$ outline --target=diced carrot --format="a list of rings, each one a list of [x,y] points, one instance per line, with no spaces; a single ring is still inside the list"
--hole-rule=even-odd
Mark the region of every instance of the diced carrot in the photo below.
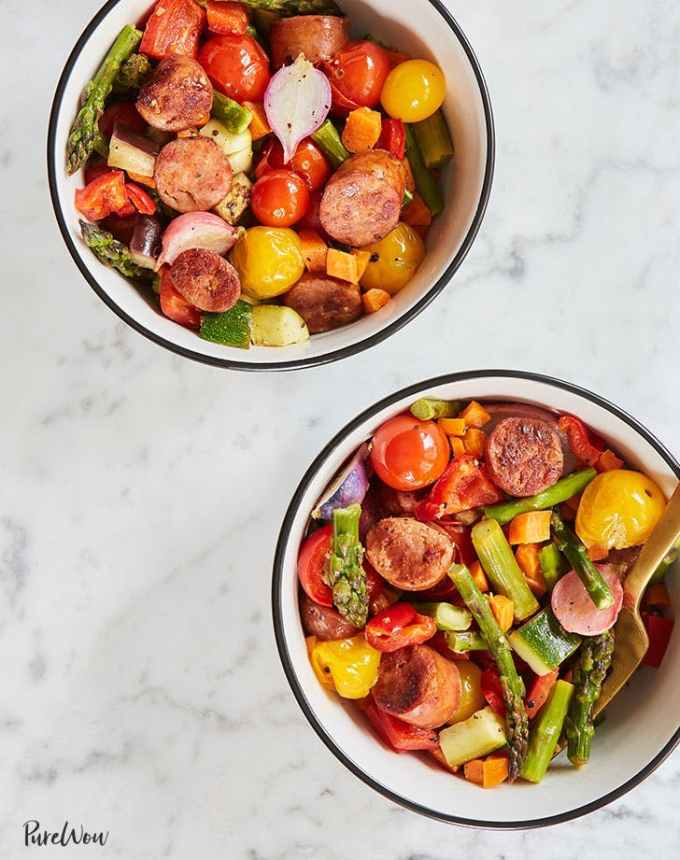
[[[272,132],[267,120],[263,104],[258,102],[243,101],[243,106],[250,110],[253,114],[253,118],[250,124],[249,129],[253,141],[259,140]]]
[[[551,510],[545,511],[533,511],[517,515],[511,522],[509,528],[509,544],[530,544],[541,543],[550,540]]]
[[[488,756],[483,763],[483,776],[482,787],[488,789],[496,787],[502,783],[508,778],[509,772],[509,762],[507,754],[500,753]]]
[[[415,181],[409,161],[406,157],[402,162],[405,185],[405,188],[412,193],[415,193],[416,189],[416,185]]]
[[[620,469],[624,466],[624,461],[615,454],[610,449],[606,449],[600,456],[595,465],[598,472],[603,472]]]
[[[449,438],[454,458],[454,459],[464,455],[466,453],[465,449],[465,445],[463,439],[459,437],[454,436],[450,436]]]
[[[609,554],[608,548],[597,545],[593,545],[587,549],[587,553],[590,560],[595,562],[605,560]]]
[[[372,255],[370,251],[358,249],[353,249],[352,253],[357,259],[357,275],[360,282],[366,272],[366,271]]]
[[[466,452],[478,458],[483,456],[485,450],[486,440],[486,434],[481,430],[472,426],[465,434],[464,443]]]
[[[478,785],[482,786],[483,782],[483,761],[480,759],[475,759],[464,764],[464,778],[468,781],[472,782]]]
[[[366,107],[361,107],[350,112],[342,134],[342,141],[346,149],[353,153],[365,152],[374,148],[380,137],[382,126],[381,114]]]
[[[406,223],[415,228],[426,228],[430,226],[432,222],[432,213],[419,194],[415,193],[412,200],[403,210],[401,216],[401,220]]]
[[[327,253],[326,266],[327,275],[349,282],[358,286],[359,281],[358,274],[358,262],[355,255],[332,248],[329,248]]]
[[[302,229],[298,232],[301,243],[301,248],[306,267],[311,272],[318,273],[322,273],[326,272],[328,247],[318,232],[312,229]]]
[[[153,189],[156,187],[153,177],[145,176],[134,173],[127,171],[127,174],[130,180],[139,184],[142,184]]]
[[[491,419],[491,415],[477,402],[473,400],[469,404],[461,414],[461,416],[469,426],[477,428],[483,428]]]
[[[438,420],[438,424],[441,430],[448,436],[464,436],[467,428],[464,419],[454,418],[442,418]]]
[[[542,596],[546,593],[547,589],[543,575],[541,570],[538,552],[538,546],[535,544],[520,544],[515,551],[515,556],[518,564],[524,574],[531,591],[537,596]]]
[[[671,602],[669,592],[665,583],[660,582],[652,585],[646,591],[643,602],[646,607],[662,608],[671,606]]]
[[[506,632],[512,627],[514,616],[514,604],[512,600],[502,595],[494,595],[489,598],[489,603],[493,613],[502,631]]]
[[[391,296],[387,291],[377,288],[372,288],[362,295],[362,300],[365,313],[369,314],[374,313],[382,308],[391,300]]]
[[[488,581],[480,562],[477,560],[469,566],[469,570],[472,577],[479,590],[482,592],[489,592],[490,589]]]

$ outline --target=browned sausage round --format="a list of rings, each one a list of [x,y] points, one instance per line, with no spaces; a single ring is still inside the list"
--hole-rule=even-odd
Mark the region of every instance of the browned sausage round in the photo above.
[[[509,417],[499,422],[488,438],[486,449],[486,463],[491,477],[498,486],[512,496],[525,497],[534,495],[555,484],[563,472],[564,458],[559,435],[553,425],[541,419],[529,417]]]
[[[277,20],[271,27],[270,38],[272,69],[278,69],[288,63],[294,62],[301,53],[312,63],[328,61],[349,42],[349,19],[335,16],[315,15],[302,15]]]
[[[321,223],[327,234],[340,243],[355,247],[362,247],[381,240],[398,225],[404,194],[404,172],[401,162],[385,151],[376,150],[353,156],[345,161],[328,182],[321,201],[320,212]]]
[[[182,56],[175,56],[161,61],[150,79],[140,90],[136,105],[138,111],[148,124],[163,131],[176,132],[203,125],[209,120],[213,103],[213,87],[202,66],[193,58]]]
[[[166,144],[161,151],[156,162],[154,177],[158,194],[166,205],[181,213],[209,210],[226,197],[231,185],[232,173],[229,161],[217,145],[211,139],[200,137],[179,139]]]
[[[382,710],[410,724],[426,729],[440,727],[452,717],[458,706],[461,693],[460,675],[454,662],[448,660],[426,645],[416,645],[382,655],[378,680],[372,691],[375,703]]]
[[[315,636],[322,641],[331,641],[349,638],[357,635],[357,629],[341,616],[337,610],[317,604],[302,592],[300,600],[300,608],[303,627],[307,634]]]
[[[284,303],[295,310],[305,321],[311,334],[328,331],[348,324],[358,319],[362,314],[362,303],[359,288],[349,283],[329,276],[306,273],[302,277],[285,296]]]
[[[368,533],[366,539],[367,558],[379,574],[393,586],[406,591],[422,591],[434,587],[445,577],[453,559],[454,545],[445,533],[415,519],[404,517],[391,517],[380,520]]]
[[[173,287],[193,306],[207,312],[221,313],[231,308],[238,301],[241,291],[239,276],[233,266],[215,252],[204,249],[193,249],[185,251],[177,257],[170,270],[170,280]]]

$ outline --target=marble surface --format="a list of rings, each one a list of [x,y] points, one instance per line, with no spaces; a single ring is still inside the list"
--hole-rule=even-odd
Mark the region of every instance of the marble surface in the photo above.
[[[678,856],[680,753],[634,792],[586,819],[540,832],[505,834],[467,831],[432,823],[389,804],[343,770],[308,728],[286,685],[270,631],[269,584],[274,542],[293,486],[330,435],[355,413],[396,388],[446,371],[495,366],[544,371],[591,387],[635,414],[680,453],[680,403],[677,398],[680,189],[680,8],[669,0],[620,0],[614,7],[599,0],[568,0],[464,3],[448,0],[480,56],[493,97],[498,133],[497,173],[490,209],[476,245],[452,286],[414,323],[375,350],[337,365],[287,376],[230,374],[186,362],[157,348],[119,322],[85,285],[62,245],[49,205],[43,144],[49,106],[65,56],[98,5],[94,0],[55,2],[2,0],[3,47],[0,116],[0,256],[3,276],[0,528],[0,857],[24,857],[22,824],[30,818],[55,831],[65,821],[111,832],[105,849],[90,848],[91,855],[130,858],[247,858],[253,860],[446,860],[452,857],[516,858],[613,858],[643,854]],[[44,847],[40,856],[89,856],[87,848]]]

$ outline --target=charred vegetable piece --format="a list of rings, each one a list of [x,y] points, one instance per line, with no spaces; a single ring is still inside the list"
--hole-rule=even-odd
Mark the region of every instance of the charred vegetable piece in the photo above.
[[[122,125],[116,124],[109,145],[108,166],[118,168],[141,177],[153,178],[156,160],[159,152],[158,144],[148,138]]]
[[[114,268],[127,278],[152,281],[154,274],[150,269],[142,267],[135,263],[128,248],[121,242],[114,238],[112,234],[95,225],[81,220],[80,223],[81,231],[84,241],[102,263],[107,266]]]
[[[117,95],[126,95],[138,91],[145,83],[152,70],[152,65],[147,57],[138,53],[134,53],[126,60],[121,65],[113,85],[113,92]]]
[[[532,728],[527,755],[521,771],[522,778],[534,783],[540,783],[544,777],[555,752],[567,714],[574,691],[574,686],[563,680],[558,680],[555,685],[548,700],[541,710]]]
[[[343,508],[355,503],[363,504],[369,485],[369,479],[366,466],[366,462],[370,448],[365,442],[358,450],[325,492],[312,514],[312,518],[330,521],[334,510],[338,508]]]
[[[229,310],[220,314],[203,314],[200,332],[201,337],[213,342],[244,349],[250,349],[250,326],[252,311],[251,305],[244,301],[240,300]]]
[[[216,89],[213,94],[213,103],[212,116],[224,125],[227,130],[233,134],[242,134],[250,125],[253,118],[253,114],[251,110],[219,92]]]
[[[121,31],[105,58],[95,76],[88,84],[85,91],[85,100],[77,115],[70,132],[66,147],[66,166],[68,174],[73,174],[83,166],[95,149],[99,150],[103,142],[98,123],[104,109],[106,100],[110,93],[121,66],[137,48],[142,38],[142,33],[132,26],[126,25]]]
[[[137,217],[130,245],[130,256],[137,265],[155,271],[157,259],[161,251],[161,238],[162,232],[160,224],[156,218],[143,215]]]
[[[444,210],[444,202],[434,174],[425,165],[422,154],[412,128],[413,127],[406,125],[406,156],[410,164],[417,190],[433,216],[439,215]]]
[[[428,169],[438,169],[447,163],[454,155],[454,148],[448,126],[441,109],[427,119],[413,125],[413,131],[425,164]]]
[[[600,572],[588,556],[586,548],[575,534],[561,519],[558,514],[553,513],[552,520],[552,527],[558,549],[564,554],[578,575],[596,607],[600,609],[605,609],[614,605],[614,597],[609,586]]]
[[[361,506],[356,503],[347,508],[333,510],[333,534],[329,570],[329,584],[333,591],[333,603],[342,616],[359,629],[363,628],[367,622],[369,601],[366,575],[362,565],[364,552],[359,536],[359,522],[361,514]]]
[[[225,198],[218,205],[214,207],[214,211],[225,221],[232,226],[236,226],[249,205],[251,197],[252,183],[245,173],[241,172],[233,176],[231,187]]]
[[[417,401],[412,405],[410,410],[412,415],[420,420],[427,421],[442,418],[454,418],[460,413],[461,407],[460,403],[456,401],[451,401],[429,398],[424,398]]]
[[[505,525],[518,515],[526,512],[544,510],[551,508],[568,500],[583,490],[597,475],[595,469],[589,468],[574,473],[558,481],[551,487],[537,495],[507,502],[485,508],[485,516],[498,521],[501,525]]]
[[[573,674],[575,691],[566,720],[566,734],[568,745],[568,756],[571,762],[578,767],[586,764],[589,758],[595,729],[592,716],[594,707],[599,698],[606,674],[613,660],[615,640],[613,629],[598,636],[586,639],[583,644]]]
[[[275,13],[282,17],[301,15],[320,15],[324,14],[342,16],[342,12],[334,0],[239,0],[250,9]]]

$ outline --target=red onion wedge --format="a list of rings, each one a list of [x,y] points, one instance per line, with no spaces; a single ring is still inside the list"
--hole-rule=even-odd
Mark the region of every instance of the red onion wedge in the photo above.
[[[288,163],[294,156],[299,143],[318,129],[329,115],[332,99],[331,87],[327,77],[300,54],[294,64],[282,68],[271,78],[264,97],[264,106],[268,122],[283,147],[284,155],[284,163]]]
[[[161,249],[161,226],[156,218],[141,215],[136,218],[134,230],[130,243],[130,252],[133,259],[138,265],[152,270],[156,269],[156,261]]]
[[[191,212],[179,216],[170,223],[163,237],[162,252],[157,262],[157,271],[165,264],[172,265],[180,254],[187,250],[200,249],[210,250],[222,256],[235,245],[243,231],[228,224],[217,215],[207,212]]]
[[[314,519],[331,520],[333,511],[337,508],[343,508],[355,503],[362,504],[368,490],[369,483],[366,463],[369,449],[368,444],[364,443],[331,484],[320,500],[312,515]]]

